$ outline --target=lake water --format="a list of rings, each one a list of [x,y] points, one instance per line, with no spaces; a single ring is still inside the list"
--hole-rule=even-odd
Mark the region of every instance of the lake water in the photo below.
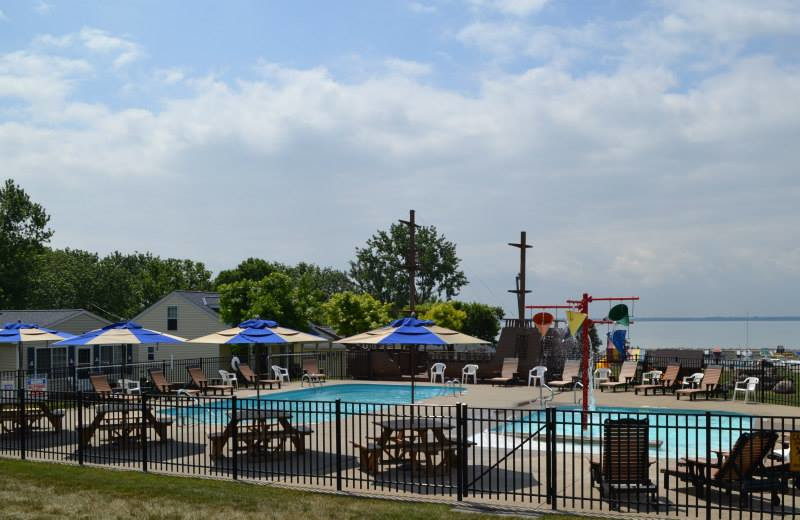
[[[638,321],[630,327],[631,344],[648,349],[659,348],[710,348],[714,347],[731,348],[747,348],[754,349],[767,348],[774,350],[776,346],[783,345],[789,350],[800,350],[800,321],[678,321],[660,322]],[[598,326],[601,337],[606,332],[606,326]]]

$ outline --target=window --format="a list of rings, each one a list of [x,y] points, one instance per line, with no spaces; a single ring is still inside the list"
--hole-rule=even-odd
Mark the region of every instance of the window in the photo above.
[[[178,330],[178,310],[177,306],[167,306],[167,330]]]
[[[154,361],[155,359],[155,347],[153,346],[148,346],[147,349],[147,361]]]

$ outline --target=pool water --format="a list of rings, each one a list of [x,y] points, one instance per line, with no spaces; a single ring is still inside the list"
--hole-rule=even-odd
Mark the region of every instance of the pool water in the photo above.
[[[357,413],[368,413],[385,406],[411,404],[411,389],[409,384],[399,385],[375,384],[326,384],[318,387],[296,390],[264,394],[259,398],[237,398],[237,410],[286,410],[292,413],[294,422],[307,424],[325,422],[335,419],[335,400],[341,400],[340,413],[346,415]],[[174,417],[180,422],[227,423],[232,404],[231,399],[220,399],[197,405],[167,409],[159,412]],[[419,402],[436,397],[458,395],[466,389],[462,387],[430,386],[415,386],[415,401]]]
[[[581,453],[581,440],[593,442],[583,444],[583,452],[595,453],[599,451],[604,421],[624,418],[649,420],[650,456],[675,458],[684,457],[695,457],[706,452],[706,433],[710,434],[712,450],[729,451],[740,435],[751,430],[752,420],[750,416],[724,412],[713,412],[707,427],[707,418],[704,411],[645,408],[600,407],[589,413],[587,419],[587,430],[582,429],[582,414],[579,408],[557,408],[555,432],[560,451]],[[511,436],[519,438],[542,429],[545,424],[545,411],[530,413],[517,421],[506,423],[492,429],[494,436]]]

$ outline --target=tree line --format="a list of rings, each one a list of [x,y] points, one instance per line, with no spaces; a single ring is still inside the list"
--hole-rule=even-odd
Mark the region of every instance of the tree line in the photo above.
[[[236,323],[255,316],[272,319],[290,328],[308,330],[310,322],[327,324],[343,336],[383,325],[392,319],[406,314],[409,301],[406,262],[409,236],[406,226],[395,224],[385,231],[378,230],[362,247],[358,247],[347,271],[303,262],[293,265],[256,258],[247,258],[232,269],[221,270],[215,278],[203,262],[187,259],[163,258],[148,252],[99,254],[77,249],[54,249],[47,246],[53,235],[46,210],[9,178],[0,189],[0,309],[85,308],[111,320],[130,319],[174,290],[214,290],[219,292],[222,320],[228,323]],[[450,328],[492,341],[498,333],[503,309],[475,302],[453,301],[467,281],[456,252],[456,245],[438,232],[434,226],[423,226],[417,231],[418,267],[416,281],[419,316]]]

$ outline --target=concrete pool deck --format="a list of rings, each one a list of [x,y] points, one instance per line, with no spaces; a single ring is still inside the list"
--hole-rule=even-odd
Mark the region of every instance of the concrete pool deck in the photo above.
[[[730,412],[749,415],[800,417],[800,407],[758,403],[744,403],[741,399],[734,401],[719,398],[690,400],[686,397],[679,400],[672,394],[652,396],[634,395],[633,391],[602,392],[595,390],[596,406],[636,408],[645,407],[676,410],[688,410]],[[540,397],[538,388],[523,386],[494,386],[483,384],[468,384],[463,386],[466,390],[463,394],[438,397],[417,402],[421,404],[454,405],[462,402],[471,407],[522,409],[539,409],[538,404],[531,404],[531,399]],[[395,381],[333,380],[323,384],[327,386],[339,384],[394,385],[410,386],[409,382]],[[557,392],[550,406],[575,406],[575,391]],[[295,381],[284,385],[281,390],[261,390],[261,395],[273,395],[281,392],[308,388]],[[255,390],[246,389],[236,392],[239,397],[250,397],[256,394]],[[416,386],[444,386],[440,383],[436,384],[417,382]]]

